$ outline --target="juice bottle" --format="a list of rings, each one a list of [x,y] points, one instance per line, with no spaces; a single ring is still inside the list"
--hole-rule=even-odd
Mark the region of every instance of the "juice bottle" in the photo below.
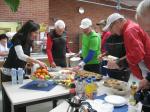
[[[136,92],[138,87],[137,86],[136,82],[132,82],[131,86],[130,87],[130,95],[129,102],[131,105],[135,105],[136,103],[136,99],[135,101],[134,96]]]
[[[85,94],[87,98],[92,99],[93,99],[93,92],[91,82],[91,80],[89,79],[86,80],[85,90]]]
[[[92,86],[93,92],[93,96],[94,98],[97,94],[97,85],[95,76],[92,76]]]

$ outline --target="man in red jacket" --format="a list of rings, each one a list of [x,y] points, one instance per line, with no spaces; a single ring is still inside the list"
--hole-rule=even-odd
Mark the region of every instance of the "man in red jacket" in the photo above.
[[[66,67],[66,52],[70,52],[69,47],[68,49],[67,36],[65,30],[65,25],[64,21],[60,20],[57,20],[55,23],[55,29],[49,32],[47,36],[47,45],[46,49],[49,61],[51,67],[53,67],[53,68],[57,66]]]
[[[132,73],[139,79],[143,79],[144,75],[150,70],[150,39],[147,34],[147,33],[144,32],[137,24],[130,20],[125,19],[124,16],[121,15],[117,13],[112,13],[107,19],[107,23],[105,27],[104,26],[104,30],[109,30],[112,34],[123,35],[126,52],[126,57],[130,68]],[[119,60],[108,61],[108,67],[111,69],[119,68],[119,66],[117,64]],[[143,66],[145,66],[144,70],[143,67]]]

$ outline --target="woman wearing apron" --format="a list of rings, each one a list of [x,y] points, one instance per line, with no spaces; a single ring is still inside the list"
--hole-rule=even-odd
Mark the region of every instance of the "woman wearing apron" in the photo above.
[[[31,20],[30,20],[26,22],[22,27],[14,36],[11,41],[13,45],[10,49],[9,52],[8,56],[3,66],[2,75],[2,82],[11,81],[11,73],[10,75],[11,68],[17,68],[15,69],[21,68],[25,68],[26,63],[36,63],[40,65],[42,67],[46,67],[44,63],[38,60],[36,60],[31,57],[30,56],[30,50],[32,43],[33,39],[39,34],[39,30],[40,26],[38,24]],[[3,107],[3,112],[11,112],[11,104],[9,99],[7,95],[4,91],[4,89],[2,86]],[[26,110],[27,109],[23,108],[19,110],[17,111],[19,112],[26,112]]]

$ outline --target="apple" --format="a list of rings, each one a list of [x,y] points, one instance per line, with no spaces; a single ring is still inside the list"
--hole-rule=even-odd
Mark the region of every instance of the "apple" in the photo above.
[[[40,79],[44,79],[44,76],[42,75],[39,76]]]

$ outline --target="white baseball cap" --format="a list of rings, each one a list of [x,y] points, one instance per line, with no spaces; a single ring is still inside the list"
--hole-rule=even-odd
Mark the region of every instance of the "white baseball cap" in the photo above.
[[[91,25],[92,27],[92,22],[89,18],[86,18],[82,19],[80,26],[80,28],[85,29],[90,27]]]
[[[120,13],[114,13],[112,14],[107,18],[106,25],[103,29],[103,31],[107,31],[112,23],[119,19],[124,18],[124,16],[119,14]]]

